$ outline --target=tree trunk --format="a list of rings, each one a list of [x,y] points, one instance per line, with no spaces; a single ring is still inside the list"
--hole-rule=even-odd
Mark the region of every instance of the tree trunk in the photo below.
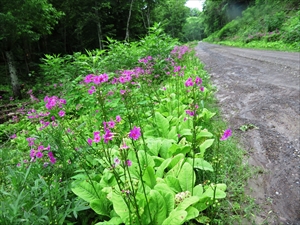
[[[128,20],[127,21],[126,32],[125,41],[129,41],[129,26],[131,15],[132,7],[134,0],[131,0],[130,8],[129,13]]]
[[[97,22],[97,33],[99,45],[99,49],[101,50],[103,49],[102,38],[102,30],[100,21],[99,17],[99,13],[98,8],[97,1],[95,1],[95,11]]]
[[[17,71],[15,65],[14,59],[12,51],[5,51],[5,53],[7,60],[9,70],[9,74],[11,81],[12,89],[13,93],[13,97],[19,99],[23,98],[22,97],[21,93],[21,89],[19,83],[17,75]]]

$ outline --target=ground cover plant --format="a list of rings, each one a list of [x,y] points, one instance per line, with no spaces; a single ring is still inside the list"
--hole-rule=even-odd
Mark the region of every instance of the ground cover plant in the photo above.
[[[109,52],[95,50],[86,54],[78,53],[71,56],[46,56],[42,65],[49,83],[42,92],[38,92],[46,79],[27,92],[32,102],[29,108],[20,109],[10,122],[1,125],[1,159],[0,220],[1,224],[172,224],[226,224],[225,214],[234,218],[245,213],[241,208],[242,203],[236,195],[242,188],[233,181],[233,177],[244,172],[241,165],[242,153],[234,154],[240,151],[233,146],[230,137],[233,133],[223,123],[216,125],[217,111],[210,109],[214,91],[210,83],[208,75],[190,47],[183,45],[163,34],[158,27],[154,27],[149,35],[139,43],[125,44],[111,40]],[[226,202],[233,206],[225,208]]]

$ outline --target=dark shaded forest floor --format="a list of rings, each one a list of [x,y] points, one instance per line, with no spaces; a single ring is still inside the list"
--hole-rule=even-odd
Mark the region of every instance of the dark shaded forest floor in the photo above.
[[[196,48],[198,56],[205,65],[205,69],[210,73],[212,82],[218,89],[216,94],[224,117],[240,140],[242,147],[250,153],[248,160],[250,164],[261,168],[262,173],[248,182],[248,194],[252,196],[261,209],[255,217],[256,224],[300,224],[300,146],[299,142],[300,136],[300,53],[292,53],[235,48],[216,45],[200,42]],[[250,129],[244,132],[240,130],[241,126],[256,129]]]

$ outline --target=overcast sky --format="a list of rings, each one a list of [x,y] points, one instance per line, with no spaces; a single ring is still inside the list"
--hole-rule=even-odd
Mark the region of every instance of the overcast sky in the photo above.
[[[202,6],[205,1],[206,0],[188,0],[186,4],[187,7],[192,8],[196,8],[200,10],[201,12],[202,10]]]

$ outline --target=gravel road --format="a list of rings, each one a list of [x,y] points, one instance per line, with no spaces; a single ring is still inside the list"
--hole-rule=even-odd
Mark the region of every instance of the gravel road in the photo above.
[[[256,50],[221,46],[200,42],[196,47],[197,54],[201,61],[205,64],[205,68],[211,76],[211,80],[218,90],[216,94],[225,120],[227,120],[244,149],[249,152],[249,164],[260,167],[263,172],[248,182],[248,193],[255,198],[262,209],[254,216],[256,224],[300,224],[300,96],[300,53]],[[239,129],[243,125],[253,126],[258,129],[250,129],[244,132]]]

